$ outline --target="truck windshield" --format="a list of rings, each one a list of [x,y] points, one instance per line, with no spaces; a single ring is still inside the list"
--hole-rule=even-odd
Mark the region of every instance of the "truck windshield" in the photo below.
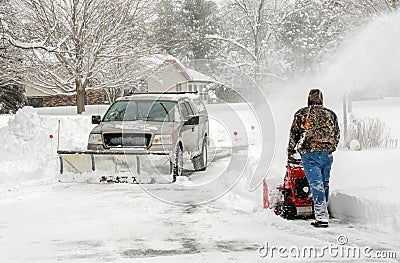
[[[114,103],[107,112],[103,120],[104,122],[119,121],[132,121],[141,120],[148,121],[165,122],[170,122],[174,121],[175,115],[175,107],[177,103],[173,101],[151,100],[145,100],[141,101],[119,101]]]

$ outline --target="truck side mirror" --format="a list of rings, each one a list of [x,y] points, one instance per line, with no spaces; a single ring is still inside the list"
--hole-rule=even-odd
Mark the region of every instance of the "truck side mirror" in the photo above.
[[[92,115],[92,124],[99,124],[101,121],[101,116],[99,115]]]
[[[185,121],[184,125],[198,125],[199,123],[199,117],[198,115],[196,116],[190,116],[188,120],[186,121]]]

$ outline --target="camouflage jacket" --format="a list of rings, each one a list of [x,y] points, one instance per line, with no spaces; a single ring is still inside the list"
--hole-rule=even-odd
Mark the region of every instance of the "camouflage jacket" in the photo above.
[[[303,154],[311,152],[331,152],[335,151],[339,141],[340,133],[337,116],[334,112],[320,105],[313,105],[300,109],[295,113],[293,122],[291,126],[288,152],[293,152],[296,148],[300,154]]]

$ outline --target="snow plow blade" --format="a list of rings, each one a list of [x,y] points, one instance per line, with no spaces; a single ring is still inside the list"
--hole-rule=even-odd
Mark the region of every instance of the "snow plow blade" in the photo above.
[[[123,151],[68,151],[58,150],[60,166],[61,182],[81,182],[104,183],[169,183],[173,182],[172,165],[170,161],[168,152],[147,152],[143,151],[139,152]]]

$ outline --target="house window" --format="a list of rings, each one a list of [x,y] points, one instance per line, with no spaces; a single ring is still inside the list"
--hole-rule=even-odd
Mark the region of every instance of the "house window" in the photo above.
[[[193,85],[193,91],[196,92],[197,92],[198,88],[197,90],[197,85]]]
[[[182,87],[181,83],[177,84],[176,85],[176,91],[178,92],[182,91]]]
[[[188,91],[191,92],[192,92],[192,85],[188,85]]]

